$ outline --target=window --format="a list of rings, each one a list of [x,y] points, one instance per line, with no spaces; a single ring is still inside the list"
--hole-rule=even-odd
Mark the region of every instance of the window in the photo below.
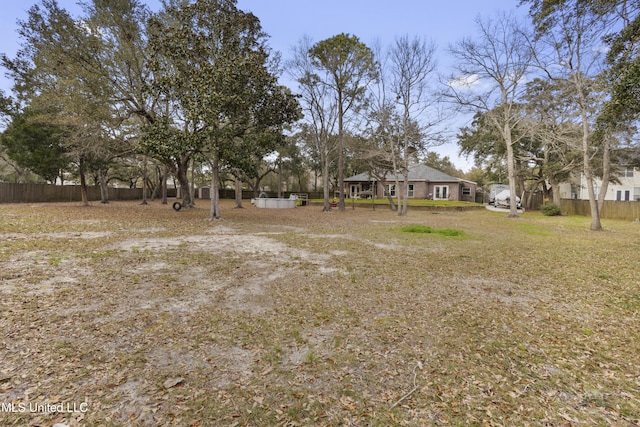
[[[629,167],[622,169],[620,172],[619,177],[625,178],[626,177],[630,178],[634,177],[634,168],[630,167]]]
[[[465,196],[470,196],[471,194],[471,188],[469,187],[463,187],[462,190],[462,195]]]
[[[634,193],[633,200],[638,201],[640,201],[640,187],[634,187]]]
[[[630,191],[628,190],[617,190],[616,196],[616,200],[619,201],[629,201],[630,199]]]
[[[396,188],[395,184],[389,184],[388,187],[388,193],[391,197],[395,197],[396,195]]]
[[[409,198],[413,198],[414,196],[414,186],[413,184],[409,184],[408,187],[408,196]]]

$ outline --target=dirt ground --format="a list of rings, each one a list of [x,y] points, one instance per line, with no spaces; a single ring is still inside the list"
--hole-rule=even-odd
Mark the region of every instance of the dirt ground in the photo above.
[[[207,222],[207,205],[174,213],[168,205],[122,202],[84,207],[72,204],[0,205],[0,326],[5,333],[0,343],[0,425],[197,425],[212,426],[321,425],[640,425],[640,272],[640,225],[605,221],[605,233],[588,232],[588,218],[550,218],[530,213],[512,221],[489,211],[437,213],[412,211],[405,218],[385,209],[360,208],[325,213],[317,205],[290,209],[258,209],[245,202],[245,209],[235,209],[230,201],[223,201],[221,221]],[[400,227],[415,224],[464,231],[463,236],[403,233]]]

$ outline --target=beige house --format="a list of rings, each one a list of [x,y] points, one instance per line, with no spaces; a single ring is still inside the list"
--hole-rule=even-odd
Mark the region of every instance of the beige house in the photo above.
[[[408,181],[408,195],[410,199],[423,199],[465,201],[475,201],[477,184],[474,182],[451,176],[424,164],[413,164],[409,166]],[[362,173],[345,179],[345,195],[349,198],[384,198],[387,194],[396,197],[396,191],[404,191],[404,176],[399,177],[401,189],[396,188],[395,176],[388,174],[383,181],[378,181],[367,173]]]

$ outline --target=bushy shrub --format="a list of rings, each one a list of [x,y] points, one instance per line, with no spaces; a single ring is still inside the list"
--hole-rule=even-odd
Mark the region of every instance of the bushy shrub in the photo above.
[[[561,210],[559,206],[555,204],[551,203],[550,204],[546,204],[542,206],[541,210],[544,216],[557,216],[561,215]]]

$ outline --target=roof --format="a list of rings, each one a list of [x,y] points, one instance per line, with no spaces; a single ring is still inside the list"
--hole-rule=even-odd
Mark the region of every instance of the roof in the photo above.
[[[464,179],[454,177],[424,164],[413,163],[409,166],[408,181],[442,182],[472,182]],[[372,179],[368,171],[345,179],[344,182],[360,182],[371,181]],[[389,174],[386,179],[391,181],[394,177],[393,174]],[[403,180],[404,176],[398,177]]]

